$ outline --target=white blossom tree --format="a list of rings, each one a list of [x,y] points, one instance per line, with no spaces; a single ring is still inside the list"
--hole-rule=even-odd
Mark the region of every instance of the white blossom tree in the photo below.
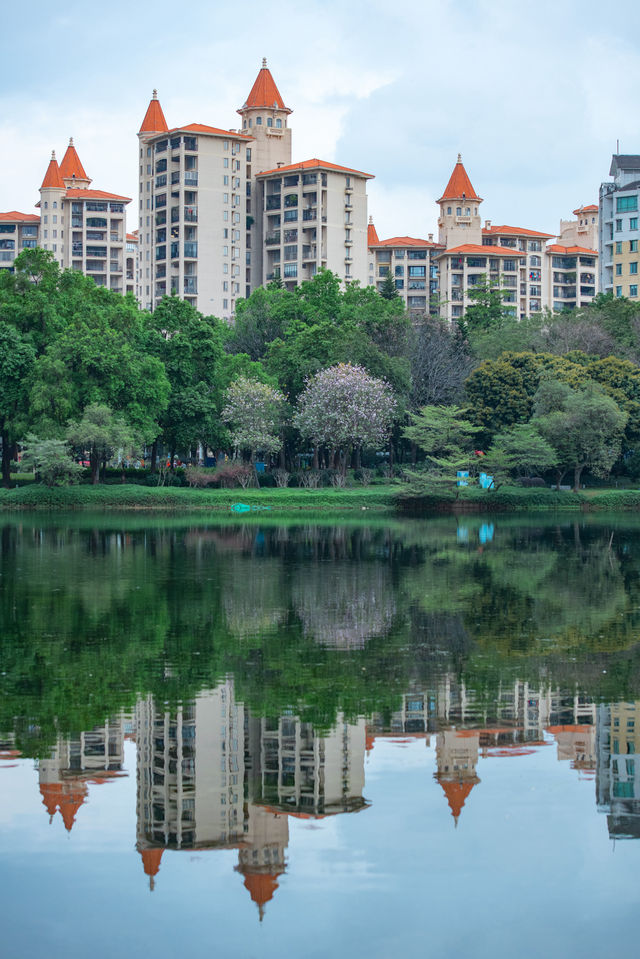
[[[256,452],[271,454],[279,452],[282,447],[281,430],[285,420],[286,402],[284,395],[278,390],[266,384],[244,377],[240,377],[229,386],[226,393],[225,404],[221,414],[222,420],[229,425],[233,444],[236,451],[249,450],[253,462]]]
[[[389,439],[396,405],[391,389],[387,383],[370,375],[363,367],[349,364],[340,364],[315,374],[308,382],[305,389],[299,396],[293,423],[303,437],[312,441],[316,447],[325,446],[335,452],[340,451],[341,470],[344,474],[351,452],[355,448],[381,446]]]

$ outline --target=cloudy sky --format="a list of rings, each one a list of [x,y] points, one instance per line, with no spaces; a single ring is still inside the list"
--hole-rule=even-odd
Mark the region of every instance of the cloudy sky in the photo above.
[[[473,185],[485,201],[481,213],[492,221],[554,232],[575,207],[597,201],[598,184],[607,177],[612,152],[640,153],[640,3],[622,0],[613,9],[593,0],[541,0],[526,4],[505,0],[412,0],[396,5],[385,0],[322,0],[257,2],[112,0],[101,5],[69,0],[62,4],[35,0],[4,5],[0,46],[0,209],[32,212],[52,148],[60,159],[71,135],[95,188],[136,197],[136,134],[155,86],[170,126],[197,121],[230,129],[239,123],[238,114],[265,55],[285,102],[291,109],[295,161],[317,156],[372,173],[369,208],[381,236],[436,232],[437,209],[435,205],[460,151]],[[136,227],[133,203],[128,229]]]

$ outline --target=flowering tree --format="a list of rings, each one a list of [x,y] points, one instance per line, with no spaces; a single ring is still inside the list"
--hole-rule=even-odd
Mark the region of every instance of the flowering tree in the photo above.
[[[226,402],[221,414],[223,421],[229,425],[231,430],[231,438],[236,451],[250,450],[252,461],[257,450],[265,454],[278,452],[282,446],[282,439],[279,434],[285,420],[285,397],[280,391],[266,384],[244,377],[240,377],[231,384],[226,393]]]
[[[340,364],[319,372],[308,381],[305,389],[299,397],[293,423],[303,437],[309,439],[317,446],[322,445],[334,450],[342,450],[341,465],[344,473],[352,448],[357,447],[370,447],[384,444],[390,435],[396,403],[388,384],[368,374],[364,368],[349,364]]]

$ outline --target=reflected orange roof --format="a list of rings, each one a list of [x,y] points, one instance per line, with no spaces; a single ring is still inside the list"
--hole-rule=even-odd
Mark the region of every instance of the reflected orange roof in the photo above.
[[[52,155],[40,189],[55,188],[64,189],[65,187],[55,155],[55,151],[52,151]]]
[[[444,792],[456,824],[462,809],[473,787],[479,780],[476,776],[474,779],[462,781],[447,781],[439,780]]]
[[[45,807],[52,818],[59,809],[67,831],[71,831],[77,813],[88,793],[87,787],[83,784],[53,782],[55,783],[40,783],[40,790]]]
[[[375,244],[379,242],[378,234],[372,219],[370,216],[368,227],[367,236],[368,246],[370,247]]]
[[[10,212],[0,213],[0,221],[5,222],[22,221],[31,223],[32,222],[39,222],[40,218],[38,215],[21,213],[17,211],[8,211]],[[3,755],[1,752],[0,756]]]
[[[64,179],[74,178],[80,180],[89,180],[89,179],[83,167],[78,154],[73,143],[73,138],[71,138],[68,146],[60,165],[60,176]]]
[[[164,849],[161,847],[141,850],[141,855],[144,871],[147,876],[154,877],[156,876],[159,870]]]
[[[577,209],[573,211],[574,215],[578,215],[582,213],[591,213],[593,212],[598,213],[599,209],[598,205],[591,204]]]
[[[99,190],[86,189],[80,188],[70,188],[66,190],[66,197],[73,199],[105,199],[126,202],[131,202],[131,198],[114,194]]]
[[[327,161],[323,161],[317,158],[313,158],[302,162],[279,167],[258,173],[258,177],[293,171],[312,169],[320,169],[324,170],[351,173],[364,178],[374,178],[374,175],[332,163]]]
[[[62,783],[40,783],[40,791],[43,798],[43,804],[52,818],[55,814],[62,795]]]
[[[277,87],[270,71],[267,66],[266,58],[263,58],[262,65],[245,103],[242,109],[250,107],[255,107],[276,108],[291,113],[292,111],[286,107]]]
[[[598,256],[598,251],[591,249],[578,246],[564,246],[557,244],[553,244],[547,247],[547,251],[549,252],[561,254],[584,254],[592,256]]]
[[[536,238],[552,238],[556,234],[549,234],[539,231],[505,225],[490,226],[482,228],[482,235],[488,235],[528,236]]]
[[[592,731],[595,727],[590,724],[584,724],[574,725],[566,724],[564,725],[550,726],[546,727],[547,731],[553,735],[556,735],[564,732],[585,733]]]
[[[139,133],[156,133],[167,132],[168,128],[160,103],[157,97],[157,90],[153,89],[153,94],[140,128]]]
[[[477,195],[472,185],[461,159],[461,155],[458,153],[458,159],[445,190],[438,203],[450,199],[460,199],[471,200],[482,202],[482,198]]]

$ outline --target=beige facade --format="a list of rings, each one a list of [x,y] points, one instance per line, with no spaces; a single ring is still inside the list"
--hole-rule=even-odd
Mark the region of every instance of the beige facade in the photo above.
[[[428,240],[409,237],[395,237],[381,241],[376,238],[369,242],[369,261],[368,284],[373,285],[380,291],[388,275],[393,275],[396,290],[406,308],[412,313],[422,315],[435,311],[435,300],[438,294],[438,273],[437,256],[443,251],[443,247],[433,241],[431,233]]]
[[[278,275],[289,289],[312,277],[323,267],[337,274],[344,283],[358,279],[363,286],[367,281],[367,205],[366,182],[370,175],[315,159],[259,173],[257,178],[263,198],[264,250],[262,283],[267,283]]]
[[[0,214],[0,269],[8,269],[12,272],[15,258],[25,249],[34,248],[38,245],[38,238],[40,217],[33,214],[26,214],[15,211]]]
[[[562,245],[571,246],[579,246],[593,250],[598,250],[599,218],[599,208],[595,204],[580,207],[573,211],[575,219],[571,220],[561,220],[557,243]]]

